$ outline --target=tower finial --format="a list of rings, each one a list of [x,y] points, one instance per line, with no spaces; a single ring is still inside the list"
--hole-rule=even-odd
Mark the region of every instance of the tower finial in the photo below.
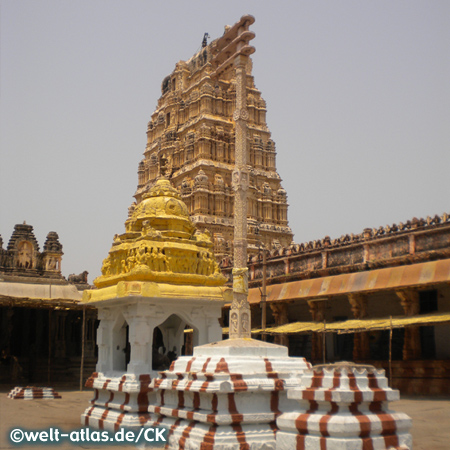
[[[207,41],[210,36],[209,35],[206,31],[204,34],[204,35],[202,43],[202,48],[203,48],[207,46]]]

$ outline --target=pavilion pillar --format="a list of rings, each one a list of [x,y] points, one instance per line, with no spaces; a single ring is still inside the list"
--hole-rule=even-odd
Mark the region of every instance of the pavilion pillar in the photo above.
[[[21,318],[21,322],[24,324],[22,333],[21,334],[21,355],[25,355],[29,354],[30,346],[30,336],[31,322],[30,324],[31,318],[31,310],[27,308],[21,308],[20,312]]]
[[[55,318],[55,329],[56,327],[55,334],[55,357],[66,357],[66,319],[68,315],[68,311],[56,311]]]
[[[127,372],[134,373],[143,373],[147,372],[151,362],[149,360],[152,353],[151,351],[153,332],[155,328],[151,322],[151,318],[144,315],[132,314],[134,315],[123,314],[128,324],[129,328],[130,359],[127,365]]]
[[[275,320],[275,326],[281,326],[289,323],[288,315],[288,311],[287,304],[283,303],[275,304],[271,303],[270,306],[273,316]],[[276,334],[274,338],[274,343],[288,347],[289,345],[289,337],[285,334]]]
[[[323,337],[320,333],[314,332],[312,334],[311,360],[316,361],[323,361]],[[324,322],[325,314],[325,303],[322,301],[314,301],[310,300],[308,303],[309,309],[312,316],[312,320],[316,322]]]
[[[36,333],[35,337],[36,349],[36,357],[41,357],[43,353],[43,346],[45,347],[46,346],[42,344],[46,342],[45,340],[44,327],[44,310],[40,309],[39,309],[37,310],[36,311]]]
[[[360,332],[358,333],[354,333],[353,350],[353,361],[359,361],[369,359],[370,355],[369,337],[367,332]],[[349,294],[348,298],[354,318],[359,320],[364,319],[367,315],[367,297],[362,294]]]
[[[412,360],[421,358],[420,328],[415,326],[416,327],[404,327],[403,360]],[[400,300],[400,302],[406,316],[410,317],[418,314],[420,309],[419,296],[418,291],[407,290],[403,291],[395,291]]]
[[[14,310],[11,306],[7,306],[9,307],[3,309],[2,320],[1,318],[0,335],[0,342],[2,345],[3,349],[6,353],[6,355],[11,355],[11,339],[13,327],[13,323],[12,319],[14,314]]]
[[[86,334],[85,353],[86,358],[95,358],[96,334],[96,321],[97,315],[95,311],[91,310],[86,310],[86,328],[87,330]]]
[[[98,318],[100,321],[97,332],[98,360],[96,370],[103,373],[112,370],[112,361],[110,344],[112,331],[114,323],[112,314],[110,309],[102,308],[98,310]]]
[[[188,332],[190,333],[186,333],[185,338],[185,344],[184,355],[192,355],[193,353],[193,332]]]

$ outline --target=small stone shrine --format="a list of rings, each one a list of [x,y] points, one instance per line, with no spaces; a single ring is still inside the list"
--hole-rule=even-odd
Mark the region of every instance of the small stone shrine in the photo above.
[[[83,301],[95,305],[98,309],[99,326],[97,343],[99,351],[97,369],[86,384],[95,389],[95,397],[90,408],[82,415],[82,423],[100,428],[115,429],[120,425],[128,426],[139,425],[148,421],[147,406],[154,396],[147,386],[159,370],[168,369],[171,361],[183,352],[186,328],[193,330],[193,345],[200,345],[221,339],[222,331],[218,320],[229,289],[222,287],[226,279],[221,275],[213,254],[213,245],[209,233],[198,233],[189,216],[186,206],[168,180],[160,179],[135,209],[130,210],[129,217],[125,224],[126,232],[116,236],[108,256],[103,263],[101,276],[93,281],[98,289],[84,292]]]
[[[295,412],[288,412],[278,417],[277,450],[307,449],[312,450],[332,449],[343,450],[412,449],[412,438],[409,432],[412,424],[410,419],[406,414],[389,410],[388,402],[399,400],[399,391],[390,389],[383,371],[369,365],[359,365],[347,362],[342,363],[318,365],[304,372],[302,379],[303,387],[289,390],[288,398],[297,400],[299,404]]]

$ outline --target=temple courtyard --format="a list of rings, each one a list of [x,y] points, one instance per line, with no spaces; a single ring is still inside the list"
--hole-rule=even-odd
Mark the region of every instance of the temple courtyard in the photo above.
[[[83,361],[98,348],[97,366],[80,393],[68,384],[54,386],[61,397],[42,387],[16,388],[16,400],[6,397],[12,386],[0,385],[0,449],[31,446],[10,443],[9,434],[21,440],[24,431],[44,432],[43,448],[52,445],[54,428],[60,433],[81,434],[81,442],[62,441],[58,448],[151,448],[153,444],[115,445],[105,431],[131,428],[134,435],[160,427],[170,432],[169,450],[323,450],[386,450],[449,449],[450,396],[446,364],[449,357],[445,331],[438,334],[432,326],[450,321],[448,310],[437,316],[442,299],[447,309],[450,276],[449,239],[437,237],[450,215],[410,222],[410,229],[434,225],[438,231],[421,246],[421,234],[402,234],[399,246],[387,241],[389,233],[404,233],[404,224],[379,230],[366,228],[361,236],[343,236],[340,242],[329,238],[302,246],[291,245],[292,234],[287,221],[287,196],[275,167],[275,147],[265,123],[266,106],[254,84],[251,61],[254,17],[247,14],[209,45],[205,35],[201,50],[188,60],[177,63],[175,70],[162,81],[160,99],[147,129],[147,148],[138,170],[138,187],[121,234],[116,234],[93,288],[83,288],[82,299],[75,298],[76,307],[82,305],[83,315],[66,319],[67,313],[51,321],[52,308],[48,315],[47,380],[55,382],[53,360],[70,362],[65,339],[68,335],[80,344],[81,379],[93,371]],[[31,227],[24,223],[2,253],[8,283],[16,283],[19,277],[49,273],[46,292],[39,294],[55,308],[53,280],[61,279],[60,266],[62,247],[53,231],[39,259],[37,243],[31,239]],[[33,334],[43,337],[44,320],[23,320],[11,310],[15,297],[23,298],[23,286],[7,286],[8,310],[1,316],[7,345],[1,353],[13,375],[6,382],[24,376],[17,354],[27,363],[30,380],[36,380],[34,362],[44,338],[33,340]],[[302,322],[291,323],[296,329],[279,331],[293,317],[298,318],[310,313],[314,322],[302,331],[312,334],[311,341],[298,338],[296,354],[323,363],[312,367],[304,357],[289,357],[287,333],[300,333]],[[408,391],[425,395],[398,399],[398,392],[389,388],[386,375],[371,365],[346,362],[388,359],[390,381],[406,377]],[[260,333],[280,333],[275,344],[250,338],[259,319],[251,310],[249,283],[260,277],[255,305],[262,304]],[[336,331],[356,332],[351,340],[335,339],[336,353],[331,355],[325,334],[344,321]],[[373,315],[384,314],[383,324],[369,329],[368,293],[379,295]],[[379,332],[372,346],[386,350],[376,359],[371,354],[370,330]],[[272,285],[266,293],[267,269],[266,256],[281,259],[268,271]],[[85,426],[93,436],[105,438],[108,444],[84,440]],[[276,331],[267,329],[266,300],[269,304]],[[402,377],[392,370],[391,361],[403,360]],[[96,339],[94,316],[86,319],[86,308],[96,309],[98,324]],[[288,313],[287,302],[300,299],[296,313]],[[374,252],[376,237],[382,235],[384,250]],[[394,335],[395,319],[401,313],[401,334]],[[392,267],[385,267],[386,254],[395,259]],[[293,297],[273,296],[275,292],[294,292]],[[294,264],[286,258],[294,253],[300,255]],[[337,297],[344,302],[330,314]],[[225,304],[231,305],[227,321],[223,314]],[[333,258],[332,247],[339,247],[339,258]],[[396,306],[389,317],[385,304]],[[73,366],[68,366],[59,373],[73,373]],[[353,259],[349,245],[359,247]],[[70,329],[77,319],[82,329]],[[353,325],[346,322],[351,313],[354,317]],[[390,289],[394,302],[384,294]],[[257,277],[256,262],[263,271]],[[415,255],[429,249],[430,255]],[[42,395],[57,396],[49,401]],[[230,264],[218,266],[226,258]]]
[[[64,430],[70,431],[81,428],[80,417],[93,395],[93,391],[79,391],[56,387],[62,398],[57,400],[35,400],[29,401],[8,399],[7,394],[10,390],[10,386],[0,386],[0,449],[29,448],[37,446],[13,445],[8,439],[8,433],[12,428],[21,427],[28,429],[43,430],[56,426]],[[392,409],[406,413],[413,419],[412,433],[414,450],[448,450],[450,439],[450,397],[439,397],[405,396],[400,401],[391,403]],[[69,449],[83,448],[81,449],[106,448],[102,445],[76,444],[65,442],[60,445],[55,445],[54,448]],[[114,445],[113,448],[118,450],[136,448],[133,446],[126,446]]]

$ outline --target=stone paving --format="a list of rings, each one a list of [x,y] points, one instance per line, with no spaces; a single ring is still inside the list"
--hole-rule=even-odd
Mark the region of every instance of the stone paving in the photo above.
[[[84,411],[93,395],[91,391],[82,392],[55,387],[63,399],[51,400],[35,400],[29,401],[8,399],[7,394],[12,387],[2,386],[0,390],[0,449],[21,449],[32,448],[37,446],[14,445],[8,441],[8,431],[19,426],[30,429],[46,429],[57,426],[64,430],[69,431],[80,428],[80,415]],[[450,397],[441,398],[437,397],[405,397],[400,400],[391,404],[393,409],[408,414],[413,420],[413,426],[412,430],[414,450],[450,450]],[[66,443],[52,447],[56,449],[95,449],[108,448],[109,446],[83,444],[77,445]],[[110,447],[117,450],[133,449],[137,447],[115,445]]]

